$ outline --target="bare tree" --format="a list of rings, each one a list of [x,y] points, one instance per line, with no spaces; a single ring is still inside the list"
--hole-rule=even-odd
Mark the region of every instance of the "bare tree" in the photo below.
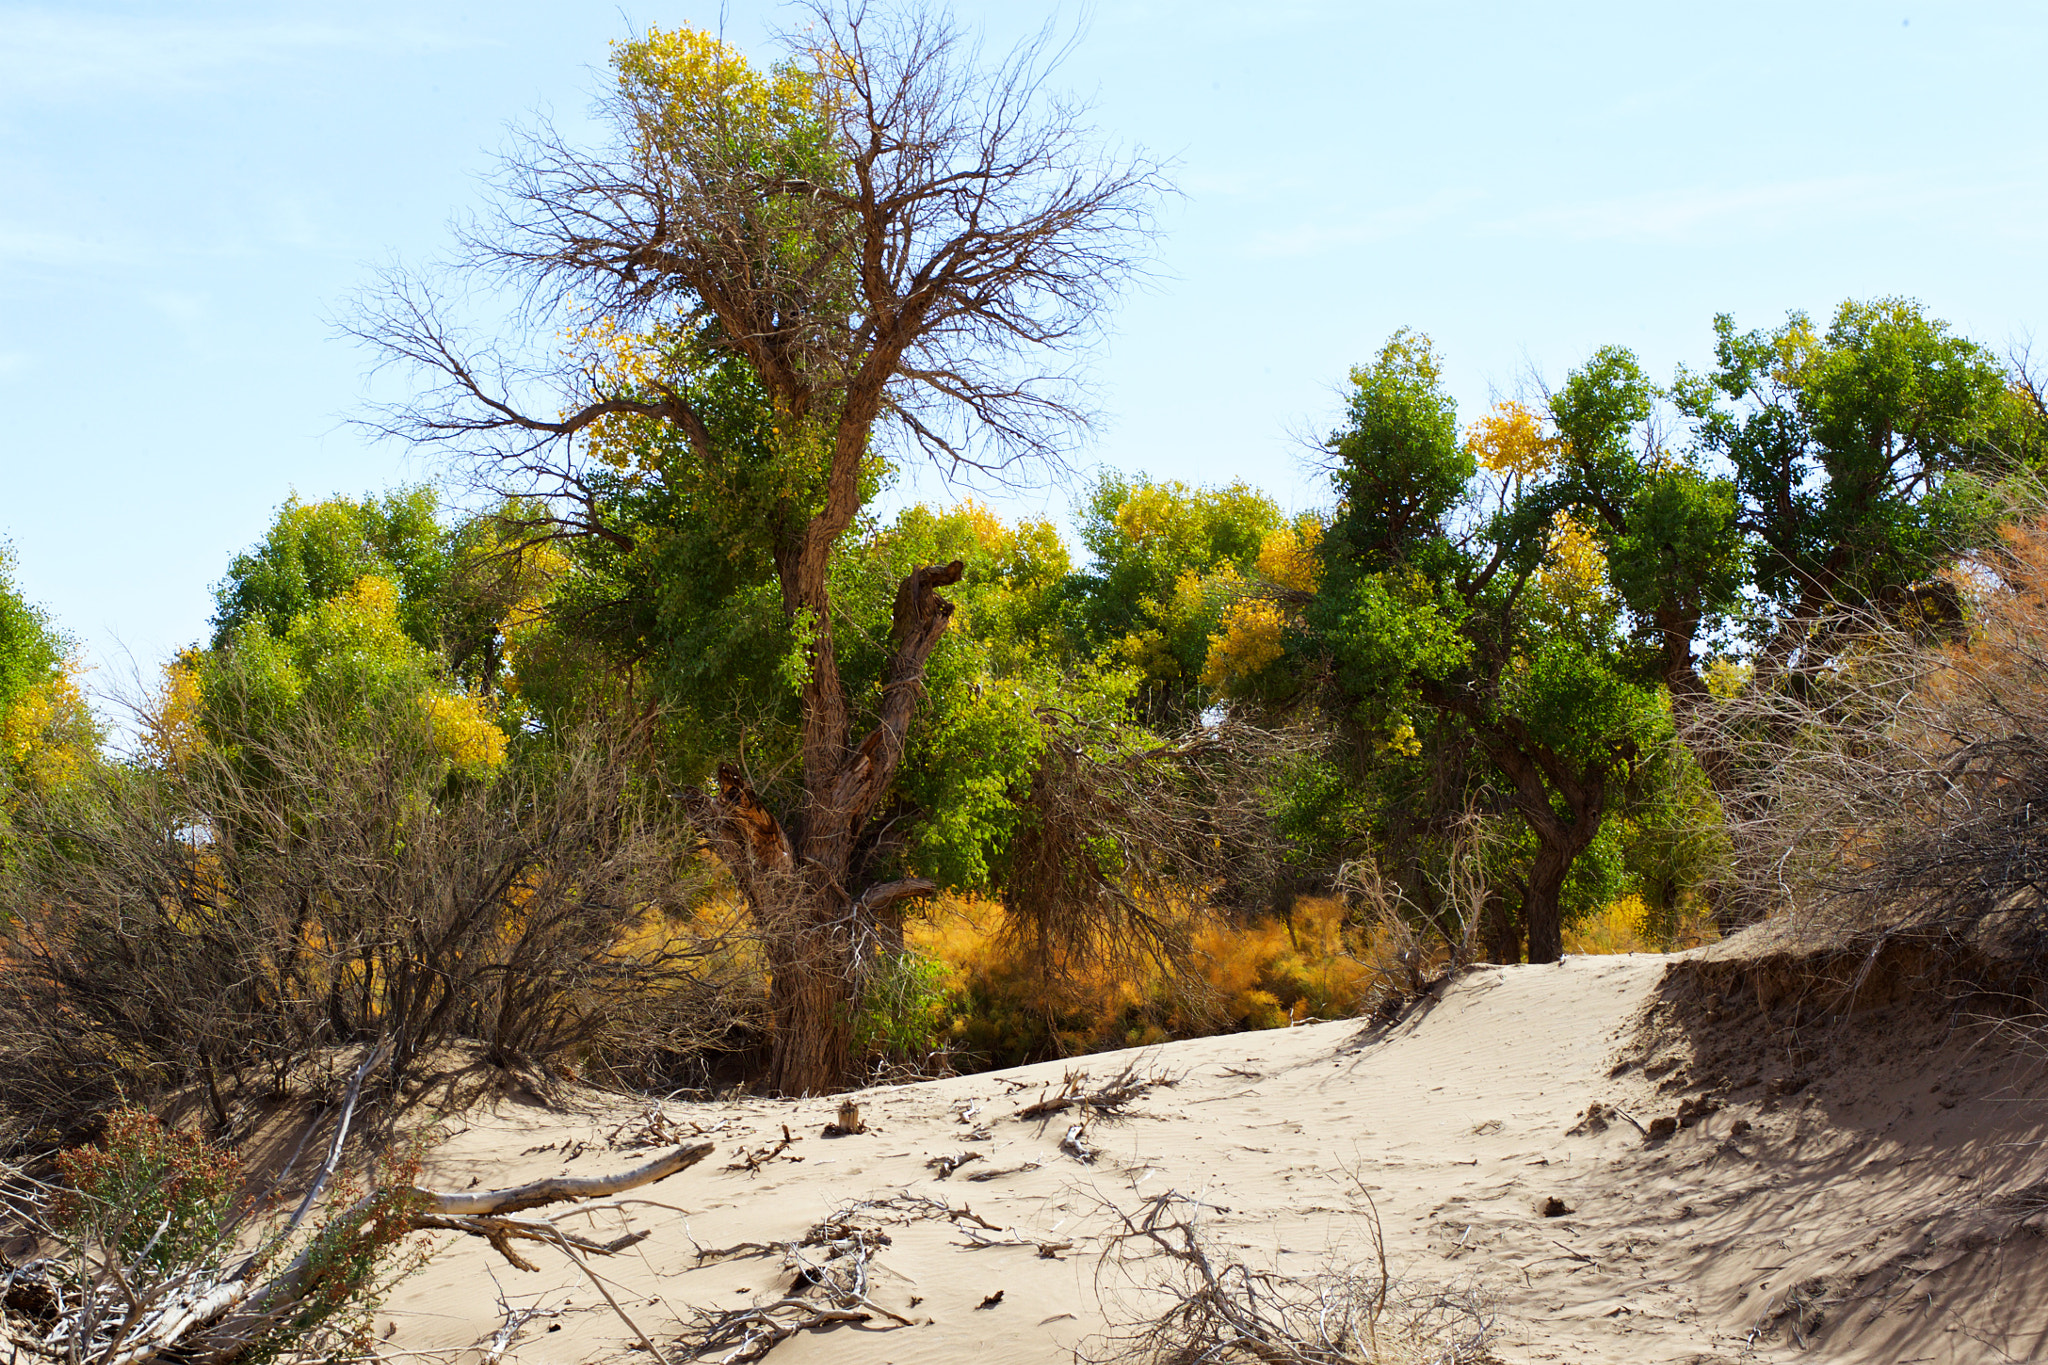
[[[936,590],[960,580],[962,565],[919,567],[901,583],[882,700],[861,735],[837,657],[828,564],[865,501],[863,470],[878,434],[893,434],[907,450],[986,470],[1055,459],[1084,416],[1064,355],[1098,329],[1106,305],[1139,268],[1163,180],[1157,163],[1106,152],[1079,107],[1047,89],[1061,52],[1045,33],[989,64],[946,13],[914,2],[885,10],[851,0],[814,0],[774,80],[758,77],[720,44],[689,79],[654,77],[622,58],[619,86],[600,100],[612,145],[588,151],[541,126],[505,162],[500,208],[465,234],[459,279],[510,281],[536,324],[577,311],[625,328],[686,333],[750,370],[772,408],[788,451],[806,450],[816,495],[766,510],[783,610],[809,637],[801,703],[802,794],[793,809],[770,810],[735,767],[691,803],[695,819],[733,872],[770,944],[776,1034],[770,1084],[792,1094],[834,1086],[848,1062],[847,1009],[857,950],[879,915],[932,887],[918,878],[861,886],[856,854],[897,772],[929,659],[954,609]],[[613,384],[600,355],[586,350],[537,369],[465,343],[432,286],[395,274],[353,328],[391,360],[410,364],[432,382],[418,398],[380,420],[385,431],[471,455],[495,488],[551,497],[560,533],[629,539],[604,520],[576,438],[609,418],[632,417],[676,432],[689,459],[714,475],[731,464],[685,381],[671,375]]]

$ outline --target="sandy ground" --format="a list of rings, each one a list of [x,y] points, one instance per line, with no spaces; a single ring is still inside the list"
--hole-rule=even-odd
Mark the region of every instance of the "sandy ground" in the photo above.
[[[1500,1361],[1763,1361],[1966,1362],[2048,1360],[2048,1245],[2035,1204],[2048,1201],[2047,1111],[2032,1047],[1954,1006],[1900,1005],[1802,1024],[1672,985],[1667,957],[1643,955],[1469,971],[1434,1002],[1382,1031],[1340,1021],[859,1093],[866,1134],[824,1138],[838,1100],[664,1105],[662,1134],[703,1132],[718,1144],[714,1156],[608,1210],[559,1222],[603,1238],[642,1228],[645,1241],[591,1265],[667,1362],[683,1362],[692,1313],[774,1301],[792,1283],[781,1246],[861,1200],[860,1222],[889,1236],[871,1264],[872,1299],[916,1325],[848,1324],[796,1336],[773,1349],[775,1362],[1072,1362],[1077,1345],[1099,1358],[1105,1326],[1142,1310],[1127,1268],[1102,1254],[1120,1218],[1167,1191],[1195,1198],[1212,1244],[1255,1265],[1297,1274],[1371,1255],[1363,1191],[1378,1210],[1394,1275],[1412,1286],[1480,1295],[1495,1323],[1489,1348]],[[535,1272],[515,1270],[480,1240],[441,1233],[439,1253],[389,1300],[379,1322],[386,1356],[476,1361],[511,1307],[540,1309],[498,1358],[527,1363],[649,1359],[617,1315],[560,1252],[534,1248]],[[647,1106],[587,1095],[569,1109],[507,1103],[448,1119],[428,1177],[438,1188],[494,1187],[557,1174],[597,1175],[653,1153]],[[1178,1082],[1149,1090],[1123,1119],[1090,1124],[1086,1162],[1060,1148],[1072,1114],[1026,1121],[1017,1112],[1083,1069],[1096,1084],[1128,1065]],[[967,1209],[1000,1232],[939,1216],[923,1198]],[[745,1157],[773,1148],[786,1126],[797,1141],[751,1170]],[[1638,1130],[1680,1117],[1686,1125],[1655,1141]],[[945,1178],[932,1162],[974,1155]]]

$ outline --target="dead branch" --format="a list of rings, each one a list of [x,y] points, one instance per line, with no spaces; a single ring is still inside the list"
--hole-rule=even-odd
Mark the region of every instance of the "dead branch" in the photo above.
[[[1077,1358],[1104,1365],[1199,1365],[1206,1362],[1249,1359],[1267,1365],[1371,1365],[1420,1357],[1457,1365],[1485,1361],[1494,1319],[1475,1291],[1410,1286],[1390,1280],[1375,1216],[1368,1204],[1358,1212],[1372,1230],[1375,1258],[1362,1264],[1334,1264],[1301,1276],[1253,1265],[1225,1254],[1206,1236],[1201,1202],[1169,1190],[1144,1200],[1135,1212],[1112,1209],[1121,1229],[1110,1241],[1098,1273],[1098,1295],[1105,1275],[1122,1280],[1123,1323],[1105,1336],[1084,1343]]]
[[[1153,1089],[1176,1086],[1183,1077],[1162,1072],[1140,1073],[1138,1062],[1130,1061],[1112,1077],[1089,1092],[1082,1088],[1088,1077],[1086,1070],[1069,1070],[1064,1076],[1060,1090],[1049,1097],[1042,1092],[1040,1099],[1017,1111],[1016,1117],[1023,1120],[1042,1119],[1074,1109],[1106,1118],[1120,1118],[1135,1101]]]
[[[463,1192],[414,1191],[432,1212],[445,1215],[474,1215],[510,1213],[558,1202],[601,1198],[657,1182],[702,1161],[716,1148],[714,1143],[704,1142],[682,1145],[652,1161],[609,1176],[587,1177],[556,1177],[502,1190]]]
[[[721,1365],[760,1360],[777,1344],[803,1331],[845,1322],[868,1322],[879,1316],[898,1326],[914,1326],[912,1320],[885,1308],[871,1298],[867,1271],[876,1247],[888,1244],[888,1238],[841,1226],[846,1235],[817,1242],[827,1253],[821,1262],[813,1262],[799,1249],[807,1243],[788,1243],[784,1249],[785,1269],[791,1272],[791,1283],[781,1298],[771,1302],[728,1311],[698,1310],[696,1324],[686,1340],[696,1360],[716,1354]]]
[[[527,1324],[537,1319],[560,1317],[562,1309],[556,1308],[542,1308],[538,1304],[516,1309],[512,1308],[501,1293],[498,1303],[505,1319],[484,1345],[482,1353],[482,1365],[496,1365]]]
[[[518,1269],[530,1271],[538,1269],[511,1250],[510,1240],[516,1238],[558,1244],[565,1240],[579,1251],[589,1254],[611,1256],[636,1244],[652,1234],[647,1230],[625,1234],[609,1242],[600,1242],[563,1231],[547,1220],[525,1220],[485,1215],[451,1216],[429,1213],[416,1218],[416,1225],[422,1229],[453,1230],[485,1239]]]
[[[801,1139],[793,1135],[787,1125],[782,1125],[782,1138],[771,1145],[751,1151],[741,1148],[737,1153],[739,1160],[728,1164],[724,1170],[742,1170],[756,1174],[765,1166],[779,1157],[794,1161],[803,1161],[801,1156],[786,1155],[788,1148]]]
[[[259,1281],[253,1275],[301,1224],[332,1171],[345,1140],[353,1103],[345,1103],[330,1157],[308,1197],[280,1231],[262,1239],[263,1252],[245,1257],[229,1272],[210,1254],[161,1274],[144,1274],[110,1245],[89,1255],[81,1248],[80,1266],[71,1270],[46,1261],[39,1281],[51,1287],[46,1313],[29,1334],[8,1325],[14,1345],[34,1356],[81,1365],[143,1365],[172,1356],[229,1365],[257,1347],[308,1303],[330,1290],[322,1234],[316,1234],[285,1266]],[[347,1229],[362,1223],[386,1203],[400,1212],[404,1228],[448,1229],[484,1238],[520,1269],[536,1269],[512,1248],[514,1238],[551,1244],[563,1252],[611,1298],[582,1258],[583,1254],[614,1255],[646,1238],[644,1230],[605,1242],[564,1232],[545,1219],[519,1219],[505,1215],[551,1203],[600,1198],[651,1184],[698,1163],[714,1149],[714,1143],[684,1145],[642,1165],[609,1176],[544,1180],[504,1190],[453,1193],[417,1188],[372,1193],[334,1216],[329,1226]],[[220,1235],[225,1248],[247,1229],[245,1213]],[[374,1050],[357,1072],[352,1094],[386,1050]]]

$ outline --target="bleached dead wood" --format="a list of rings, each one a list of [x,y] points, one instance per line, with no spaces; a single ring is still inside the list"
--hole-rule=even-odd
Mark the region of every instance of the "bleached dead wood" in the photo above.
[[[715,1149],[711,1141],[682,1145],[644,1164],[612,1175],[582,1178],[556,1177],[505,1189],[448,1193],[420,1190],[431,1212],[454,1216],[512,1213],[556,1202],[600,1198],[657,1182],[701,1161]]]
[[[224,1274],[193,1266],[138,1293],[131,1274],[108,1253],[83,1289],[82,1302],[60,1303],[55,1319],[31,1334],[9,1330],[15,1347],[32,1355],[73,1365],[147,1365],[169,1357],[212,1365],[232,1365],[325,1287],[318,1237],[278,1271],[259,1281],[254,1274],[265,1258],[250,1255]],[[579,1253],[614,1254],[646,1234],[629,1234],[607,1243],[566,1233],[544,1219],[516,1219],[505,1215],[554,1203],[601,1198],[655,1183],[704,1160],[715,1148],[709,1141],[682,1145],[653,1160],[611,1175],[580,1178],[560,1177],[489,1191],[445,1192],[415,1187],[406,1192],[418,1213],[413,1226],[461,1231],[486,1238],[516,1266],[534,1268],[510,1250],[514,1237],[554,1244],[588,1274]],[[336,1169],[360,1084],[379,1056],[374,1053],[356,1073],[326,1162],[283,1232],[264,1240],[273,1249],[303,1221]],[[384,1194],[372,1193],[336,1216],[342,1224],[364,1216]]]

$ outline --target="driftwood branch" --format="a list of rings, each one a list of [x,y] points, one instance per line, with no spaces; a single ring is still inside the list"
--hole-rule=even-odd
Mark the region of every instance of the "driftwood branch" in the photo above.
[[[137,1291],[130,1269],[109,1259],[81,1299],[67,1305],[59,1296],[54,1314],[33,1339],[15,1334],[16,1344],[48,1358],[102,1365],[144,1365],[169,1358],[228,1365],[240,1359],[327,1287],[319,1235],[286,1265],[259,1282],[251,1273],[262,1257],[245,1258],[231,1272],[211,1272],[199,1264]],[[455,1193],[415,1188],[405,1193],[414,1208],[411,1226],[459,1231],[487,1239],[517,1267],[534,1269],[511,1248],[514,1239],[551,1243],[596,1281],[583,1255],[612,1255],[642,1240],[646,1232],[630,1233],[606,1243],[568,1233],[544,1219],[518,1219],[507,1215],[550,1203],[601,1198],[656,1182],[698,1163],[715,1149],[710,1141],[682,1145],[653,1160],[611,1175],[585,1178],[555,1178],[506,1189]],[[301,1225],[337,1165],[363,1081],[386,1054],[380,1047],[357,1068],[326,1163],[282,1233],[263,1239],[272,1250]],[[385,1194],[372,1193],[335,1217],[340,1226],[365,1217]]]
[[[654,1183],[700,1162],[714,1150],[714,1143],[702,1142],[682,1145],[648,1163],[611,1175],[584,1178],[556,1177],[506,1189],[451,1193],[417,1190],[432,1213],[457,1216],[511,1213],[562,1201],[600,1198]]]

